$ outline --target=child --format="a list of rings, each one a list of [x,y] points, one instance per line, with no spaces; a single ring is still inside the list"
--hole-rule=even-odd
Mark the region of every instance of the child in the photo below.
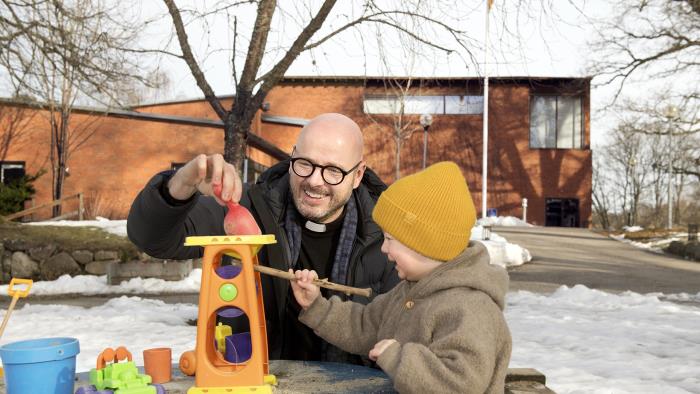
[[[378,296],[367,305],[341,301],[337,296],[326,300],[311,281],[318,277],[314,271],[295,271],[296,281],[291,282],[296,299],[303,309],[299,319],[328,342],[354,354],[367,354],[390,376],[398,392],[502,393],[512,345],[510,333],[503,315],[504,299],[508,286],[508,275],[501,267],[490,266],[487,250],[479,243],[469,243],[470,231],[475,222],[475,209],[465,181],[458,166],[451,162],[442,162],[394,182],[380,197],[372,213],[373,220],[383,229],[385,238],[381,249],[395,264],[401,281],[393,290]]]

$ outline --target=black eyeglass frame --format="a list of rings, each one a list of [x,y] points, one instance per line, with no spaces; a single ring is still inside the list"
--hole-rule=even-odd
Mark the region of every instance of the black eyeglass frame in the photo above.
[[[332,186],[340,184],[344,181],[345,177],[357,169],[362,162],[362,159],[355,165],[350,169],[346,171],[334,165],[327,165],[325,166],[317,164],[308,159],[301,157],[296,157],[290,159],[291,168],[296,175],[303,178],[307,178],[314,174],[316,168],[319,168],[321,171],[321,176],[324,182]],[[299,174],[295,168],[295,163],[300,160],[303,160],[309,163],[312,167],[312,171],[307,175],[303,175]],[[337,170],[343,175],[337,183],[329,182],[325,175],[325,170],[328,168]]]

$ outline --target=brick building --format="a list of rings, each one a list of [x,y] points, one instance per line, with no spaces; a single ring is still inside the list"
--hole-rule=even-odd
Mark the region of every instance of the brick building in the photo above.
[[[418,121],[419,114],[432,113],[433,122],[428,131],[426,158],[428,164],[443,160],[454,160],[463,170],[477,207],[481,207],[483,91],[481,78],[428,78],[288,77],[270,92],[252,127],[253,134],[249,140],[249,176],[276,162],[289,153],[299,132],[307,120],[320,113],[335,112],[346,114],[361,125],[365,138],[365,157],[368,163],[388,184],[396,178],[394,127],[399,117],[395,114],[402,103],[404,109],[400,124],[410,134],[402,141],[400,175],[413,173],[422,167],[424,132]],[[498,215],[522,216],[522,198],[528,199],[527,221],[538,225],[589,226],[591,222],[592,158],[590,147],[590,78],[508,78],[490,78],[489,100],[488,207],[497,209]],[[206,101],[200,99],[139,106],[121,111],[100,111],[85,108],[75,110],[71,123],[74,128],[84,128],[90,137],[70,155],[63,196],[84,192],[88,214],[124,219],[134,197],[153,174],[188,161],[198,153],[214,153],[223,151],[222,125]],[[50,170],[48,158],[50,139],[47,112],[27,108],[22,116],[28,119],[21,140],[14,143],[0,163],[0,174],[3,182],[24,172],[32,174],[43,168]],[[51,176],[49,172],[36,181],[37,193],[32,205],[51,201]],[[1,107],[19,107],[15,102],[3,101]],[[230,105],[234,97],[224,97],[224,104]]]

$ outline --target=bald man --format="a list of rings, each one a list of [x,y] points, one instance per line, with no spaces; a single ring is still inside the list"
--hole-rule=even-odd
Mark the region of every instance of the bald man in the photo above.
[[[370,287],[374,295],[389,291],[399,280],[393,265],[380,250],[383,239],[381,231],[371,218],[371,213],[378,196],[386,187],[363,161],[363,137],[359,126],[351,119],[341,114],[329,113],[314,118],[302,129],[289,159],[275,165],[262,174],[255,185],[242,185],[235,167],[224,161],[221,155],[199,155],[176,172],[162,172],[151,179],[132,204],[127,223],[129,239],[151,256],[170,259],[201,258],[201,248],[183,247],[184,237],[198,235],[224,235],[223,220],[226,213],[225,201],[237,201],[249,209],[260,226],[263,234],[274,234],[278,243],[261,248],[258,258],[261,264],[286,271],[290,268],[314,270],[330,281],[363,288]],[[269,355],[271,359],[312,360],[361,363],[361,359],[331,346],[298,321],[299,306],[292,294],[288,281],[262,275],[262,282],[266,319]],[[212,184],[222,184],[221,198],[213,197]],[[366,297],[352,296],[353,301],[364,303],[370,302]],[[228,322],[236,329],[241,329],[237,322]]]

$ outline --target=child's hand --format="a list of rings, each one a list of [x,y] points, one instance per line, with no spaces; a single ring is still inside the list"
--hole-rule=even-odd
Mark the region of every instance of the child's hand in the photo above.
[[[291,280],[291,284],[295,298],[301,307],[305,310],[311,305],[320,294],[320,287],[314,284],[313,285],[313,280],[318,278],[317,273],[313,270],[298,270],[295,272],[289,268],[289,272],[295,274],[296,280]]]
[[[373,349],[371,349],[369,353],[369,357],[371,360],[376,362],[382,353],[391,345],[397,341],[394,339],[385,339],[376,343]]]

